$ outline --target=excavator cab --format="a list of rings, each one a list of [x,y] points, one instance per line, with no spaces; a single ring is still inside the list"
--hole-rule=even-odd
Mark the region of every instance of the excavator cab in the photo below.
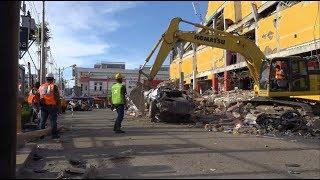
[[[309,75],[308,72],[307,60],[303,58],[296,56],[290,56],[288,57],[283,57],[270,59],[269,61],[263,61],[261,65],[261,72],[259,82],[259,95],[267,97],[285,97],[305,95],[310,95],[310,93],[316,95],[320,92],[318,91],[310,91]]]

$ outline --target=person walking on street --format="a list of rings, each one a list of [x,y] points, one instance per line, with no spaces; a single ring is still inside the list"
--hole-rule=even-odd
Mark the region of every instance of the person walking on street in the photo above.
[[[54,77],[52,73],[48,73],[46,76],[46,83],[42,84],[39,89],[40,97],[41,120],[40,125],[40,129],[44,129],[48,118],[49,116],[52,130],[52,138],[55,139],[59,138],[57,126],[57,118],[58,108],[60,105],[60,97],[58,88],[54,83]]]
[[[115,121],[114,128],[115,133],[125,133],[125,132],[121,130],[121,124],[123,120],[124,116],[124,110],[126,102],[125,96],[126,94],[126,89],[124,84],[122,84],[123,77],[122,76],[119,72],[118,74],[116,74],[115,78],[117,82],[116,83],[112,85],[111,91],[112,91],[111,95],[111,99],[112,107],[116,109],[117,113],[117,117]]]
[[[31,114],[32,122],[40,124],[39,123],[39,114],[40,108],[39,106],[40,96],[39,92],[40,82],[36,82],[33,86],[29,93],[28,99],[28,103],[31,107]]]

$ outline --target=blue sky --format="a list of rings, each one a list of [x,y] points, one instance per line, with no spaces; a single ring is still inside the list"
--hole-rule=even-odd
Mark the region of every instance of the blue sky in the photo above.
[[[144,63],[144,60],[151,49],[166,29],[170,20],[174,17],[179,17],[194,22],[200,22],[199,18],[194,13],[192,1],[151,1],[147,2],[139,1],[105,1],[87,2],[83,1],[79,2],[73,1],[48,1],[46,4],[46,19],[49,23],[52,35],[52,39],[49,44],[51,48],[53,58],[59,67],[64,67],[76,64],[80,67],[91,67],[96,63],[102,61],[121,61],[126,62],[126,68],[133,69]],[[42,11],[42,2],[27,2],[27,9],[30,9],[32,15],[38,22],[38,16],[41,21],[41,14],[37,16],[36,14]],[[207,8],[208,1],[195,1],[198,13],[204,18]],[[68,69],[63,73],[67,80],[71,78],[71,69]],[[182,26],[183,29],[190,30],[190,28]],[[33,59],[37,59],[34,52]],[[28,56],[24,59],[28,61]]]

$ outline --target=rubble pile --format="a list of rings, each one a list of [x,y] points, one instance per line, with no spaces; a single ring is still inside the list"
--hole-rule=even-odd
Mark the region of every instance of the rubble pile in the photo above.
[[[162,87],[166,87],[172,89],[177,89],[178,88],[175,83],[174,83],[170,81],[164,81],[160,83],[159,83],[156,88]]]
[[[232,104],[238,102],[245,100],[249,100],[253,98],[254,96],[253,92],[249,90],[243,90],[237,89],[239,90],[234,90],[226,92],[223,92],[219,94],[213,94],[205,96],[209,101],[213,102],[217,105],[227,107]]]
[[[137,117],[141,115],[141,114],[138,109],[134,104],[130,98],[127,98],[127,105],[128,107],[126,111],[125,110],[126,115],[133,116],[133,117]]]
[[[236,90],[218,94],[211,94],[200,97],[191,97],[196,107],[193,116],[193,121],[196,122],[196,127],[201,127],[208,131],[219,132],[223,131],[229,133],[240,134],[271,135],[275,136],[280,135],[290,136],[297,135],[305,137],[320,137],[320,118],[317,116],[311,118],[300,113],[300,109],[295,109],[285,106],[280,106],[264,105],[254,106],[250,103],[245,104],[243,101],[252,99],[254,96],[251,91]]]

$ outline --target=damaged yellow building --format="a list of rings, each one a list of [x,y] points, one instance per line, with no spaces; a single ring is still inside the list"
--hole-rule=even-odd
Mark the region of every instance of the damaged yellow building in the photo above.
[[[310,73],[319,73],[320,49],[320,2],[316,1],[209,1],[207,11],[205,18],[205,25],[221,30],[244,35],[255,42],[268,58],[277,57],[283,57],[293,55],[303,56],[309,60],[309,69]],[[170,63],[170,79],[174,81],[181,81],[186,87],[192,87],[193,81],[192,75],[195,74],[196,80],[196,89],[202,92],[211,88],[218,92],[223,90],[228,91],[236,88],[247,89],[251,89],[253,83],[250,77],[250,73],[246,67],[246,63],[241,55],[230,51],[216,48],[201,46],[195,48],[191,43],[184,43],[182,60],[178,56],[174,51]],[[312,83],[319,83],[320,79],[311,79]]]

